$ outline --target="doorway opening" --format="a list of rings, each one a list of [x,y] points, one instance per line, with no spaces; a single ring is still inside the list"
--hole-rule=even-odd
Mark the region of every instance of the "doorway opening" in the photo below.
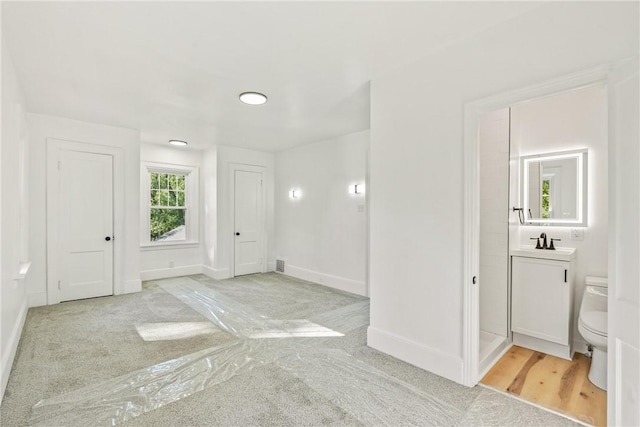
[[[479,149],[477,135],[480,117],[485,113],[555,94],[599,84],[603,86],[607,97],[605,120],[607,146],[603,155],[609,157],[605,164],[603,189],[606,195],[604,215],[592,215],[593,206],[598,204],[589,193],[589,223],[582,225],[583,230],[573,230],[568,226],[556,228],[566,233],[567,241],[587,239],[594,221],[603,219],[608,222],[603,236],[599,236],[599,245],[607,251],[607,266],[601,277],[608,277],[608,338],[609,342],[607,400],[608,423],[619,424],[626,420],[637,420],[638,399],[624,401],[620,390],[638,390],[627,379],[628,375],[638,371],[638,336],[629,334],[628,319],[638,318],[638,302],[628,297],[630,287],[634,287],[637,295],[637,269],[630,269],[621,261],[627,258],[627,251],[637,255],[637,230],[628,231],[623,225],[637,222],[638,209],[627,209],[629,194],[624,194],[629,185],[637,185],[638,98],[629,93],[637,93],[638,77],[638,62],[636,57],[560,78],[549,82],[470,103],[465,106],[465,213],[464,294],[464,338],[463,343],[464,383],[470,386],[477,384],[481,377],[479,361],[479,289],[478,285],[480,228],[479,213]],[[580,301],[582,288],[572,300],[574,311]],[[633,192],[632,198],[637,206],[637,192]],[[578,277],[575,282],[584,286],[584,281]],[[579,350],[579,344],[573,343],[575,348]],[[590,168],[589,175],[595,172]],[[574,312],[571,319],[578,315]],[[595,276],[601,274],[589,272]]]

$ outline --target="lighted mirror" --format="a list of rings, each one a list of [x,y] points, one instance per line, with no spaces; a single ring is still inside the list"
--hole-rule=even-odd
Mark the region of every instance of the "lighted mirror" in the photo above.
[[[566,152],[546,153],[521,157],[521,191],[526,224],[530,225],[573,226],[587,226],[587,149]]]

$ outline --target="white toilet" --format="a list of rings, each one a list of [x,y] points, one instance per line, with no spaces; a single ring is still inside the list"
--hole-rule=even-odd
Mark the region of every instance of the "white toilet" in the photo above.
[[[582,300],[579,316],[578,329],[580,333],[587,342],[592,345],[593,351],[591,365],[588,377],[591,382],[598,387],[606,391],[607,387],[607,356],[608,310],[607,306],[608,302],[607,278],[590,277],[586,277],[585,284],[585,288]]]

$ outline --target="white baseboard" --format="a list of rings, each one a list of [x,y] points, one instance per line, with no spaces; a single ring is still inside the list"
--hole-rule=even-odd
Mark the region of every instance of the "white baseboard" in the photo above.
[[[568,360],[572,360],[573,350],[570,345],[563,345],[551,342],[546,340],[515,332],[513,334],[513,344],[533,350]]]
[[[140,277],[142,281],[155,280],[159,279],[175,277],[198,274],[202,272],[202,265],[191,265],[189,266],[182,266],[171,268],[166,268],[142,271],[140,273]]]
[[[310,270],[304,268],[291,265],[286,265],[284,274],[300,279],[309,281],[340,290],[363,296],[366,296],[366,283],[364,282],[354,280]]]
[[[216,280],[220,280],[230,278],[230,274],[229,269],[216,269],[210,266],[202,265],[200,273],[201,273],[211,278]]]
[[[28,309],[27,299],[25,298],[19,312],[6,347],[1,350],[3,350],[0,369],[0,404],[1,404],[6,388],[15,356],[24,326]]]
[[[418,367],[461,384],[463,383],[463,361],[461,357],[445,353],[438,350],[372,326],[369,326],[367,333],[367,345],[375,349]]]
[[[47,292],[45,291],[46,292],[28,293],[27,296],[28,307],[36,307],[43,306],[47,305]]]

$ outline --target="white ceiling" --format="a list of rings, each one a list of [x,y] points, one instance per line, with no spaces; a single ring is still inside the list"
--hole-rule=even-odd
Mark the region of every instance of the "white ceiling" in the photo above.
[[[169,138],[185,139],[196,149],[216,144],[274,151],[369,128],[369,80],[477,32],[530,10],[536,4],[522,2],[196,2],[2,2],[2,31],[22,85],[29,111],[141,130],[141,141],[165,144]],[[256,90],[269,95],[269,102],[262,106],[247,106],[238,101],[239,92]]]

